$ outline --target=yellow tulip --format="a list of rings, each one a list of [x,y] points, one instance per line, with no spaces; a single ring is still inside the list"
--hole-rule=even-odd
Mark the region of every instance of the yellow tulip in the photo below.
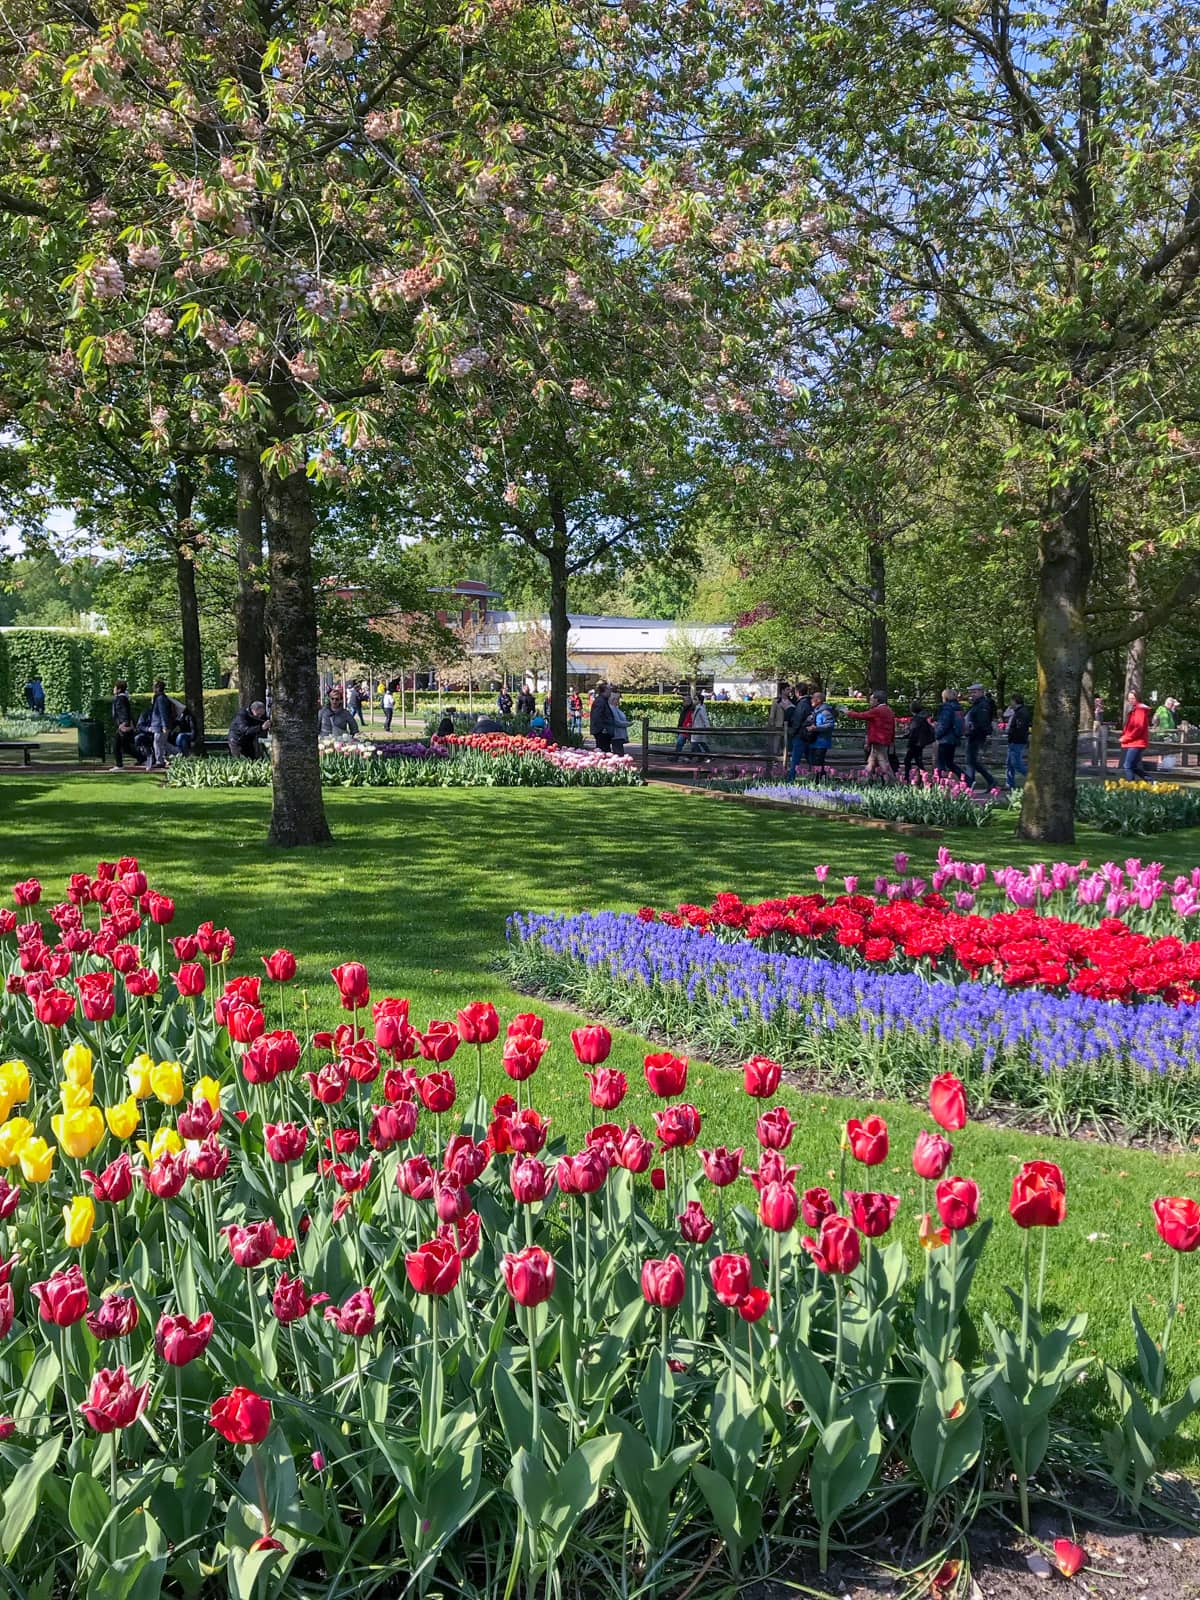
[[[123,1140],[129,1139],[137,1129],[139,1121],[139,1111],[137,1099],[131,1094],[126,1100],[105,1108],[105,1117],[110,1131],[114,1137]]]
[[[89,1155],[103,1139],[105,1131],[104,1119],[99,1109],[94,1106],[89,1106],[81,1110],[70,1111],[51,1118],[51,1126],[55,1139],[64,1153],[76,1159],[82,1159]]]
[[[65,1232],[65,1241],[68,1247],[79,1249],[86,1245],[91,1236],[95,1220],[95,1204],[90,1196],[76,1196],[63,1209]]]
[[[139,1101],[147,1098],[152,1094],[151,1075],[155,1064],[150,1056],[143,1052],[128,1066],[127,1075],[132,1093]]]
[[[150,1144],[143,1140],[138,1143],[139,1150],[148,1162],[152,1162],[165,1153],[178,1154],[183,1148],[183,1140],[173,1128],[161,1127],[156,1131]]]
[[[76,1085],[65,1081],[61,1087],[61,1098],[64,1112],[70,1112],[84,1110],[91,1105],[93,1098],[93,1086],[89,1084]]]
[[[15,1103],[15,1098],[1,1076],[0,1079],[0,1123],[6,1121],[10,1114]]]
[[[203,1099],[207,1101],[214,1112],[220,1109],[221,1088],[218,1082],[210,1076],[205,1076],[200,1078],[193,1088],[192,1093],[193,1102]]]
[[[31,1088],[29,1071],[25,1061],[14,1059],[0,1065],[0,1092],[11,1095],[14,1104],[28,1100]]]
[[[162,1061],[153,1067],[151,1073],[151,1087],[155,1096],[166,1106],[174,1106],[183,1098],[184,1088],[182,1065],[176,1061]]]
[[[6,1120],[0,1127],[0,1166],[11,1168],[18,1163],[20,1152],[25,1143],[34,1135],[34,1124],[28,1118],[18,1117]]]
[[[28,1183],[44,1183],[50,1178],[53,1166],[55,1151],[42,1137],[35,1135],[26,1140],[21,1148],[19,1158],[22,1175]]]
[[[92,1052],[84,1044],[76,1043],[68,1047],[62,1058],[62,1065],[65,1077],[70,1083],[78,1085],[86,1084],[90,1086],[93,1078],[93,1059]]]

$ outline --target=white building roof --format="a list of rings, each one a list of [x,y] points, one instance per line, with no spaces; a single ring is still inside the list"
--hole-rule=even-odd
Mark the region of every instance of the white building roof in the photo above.
[[[666,620],[596,616],[571,612],[569,650],[575,654],[661,653],[666,649],[669,635],[683,633],[695,640],[703,650],[721,653],[730,649],[730,624],[695,624]],[[494,612],[489,615],[498,632],[512,632],[522,626],[522,619],[512,612]],[[549,629],[549,617],[538,618],[540,627]]]

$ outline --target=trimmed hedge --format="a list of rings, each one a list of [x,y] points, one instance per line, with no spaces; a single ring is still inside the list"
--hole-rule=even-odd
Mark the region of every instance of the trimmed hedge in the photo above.
[[[182,657],[180,649],[122,648],[106,636],[63,629],[12,628],[0,630],[0,709],[24,707],[24,685],[35,670],[42,674],[48,714],[82,713],[86,707],[95,715],[94,702],[104,699],[107,720],[107,698],[116,679],[125,677],[135,693],[148,691],[158,676],[170,683],[183,682]],[[203,681],[207,689],[218,690],[220,682],[220,662],[215,653],[205,652]]]

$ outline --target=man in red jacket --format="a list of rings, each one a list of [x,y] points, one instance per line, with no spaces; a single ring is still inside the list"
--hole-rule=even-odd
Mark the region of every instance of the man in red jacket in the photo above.
[[[1150,730],[1150,707],[1141,702],[1137,694],[1131,692],[1126,698],[1126,718],[1121,736],[1120,743],[1124,751],[1124,777],[1130,781],[1143,781],[1146,776],[1142,763],[1144,754],[1149,742]]]
[[[868,749],[866,772],[868,778],[877,772],[888,782],[895,777],[887,756],[895,740],[896,715],[888,705],[884,692],[876,691],[871,694],[869,710],[862,712],[848,711],[849,718],[865,721]]]

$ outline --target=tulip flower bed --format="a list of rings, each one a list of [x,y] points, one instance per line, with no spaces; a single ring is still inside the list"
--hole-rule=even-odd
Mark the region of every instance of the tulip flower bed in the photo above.
[[[725,943],[706,931],[631,914],[602,912],[567,916],[515,915],[509,918],[506,969],[515,987],[564,999],[586,1013],[627,1023],[652,1036],[669,1037],[710,1058],[735,1059],[757,1052],[776,1057],[826,1083],[876,1095],[912,1096],[928,1078],[949,1064],[968,1077],[980,1101],[1034,1109],[1068,1132],[1088,1121],[1188,1144],[1200,1129],[1200,1085],[1194,1066],[1200,1055],[1200,1006],[1157,1003],[1133,1005],[994,983],[947,981],[919,971],[882,971],[821,955],[787,955],[742,939]]]
[[[329,787],[467,788],[484,787],[604,787],[641,785],[642,778],[631,757],[550,746],[541,741],[505,735],[488,735],[435,742],[427,747],[355,745],[323,748],[320,760],[322,780]],[[269,760],[175,758],[170,762],[166,780],[168,787],[196,789],[265,788],[271,784]]]
[[[1183,1294],[1182,1259],[1200,1246],[1200,1205],[1185,1195],[1156,1200],[1153,1222],[1175,1259],[1161,1330],[1132,1317],[1138,1377],[1104,1369],[1111,1412],[1081,1437],[1063,1402],[1095,1361],[1083,1352],[1086,1317],[1052,1318],[1056,1268],[1046,1242],[1069,1215],[1063,1173],[1050,1161],[1027,1161],[1005,1195],[982,1195],[953,1152],[969,1118],[965,1086],[945,1071],[927,1087],[931,1121],[910,1155],[925,1203],[903,1218],[898,1197],[868,1185],[890,1154],[887,1123],[874,1115],[845,1124],[837,1183],[803,1189],[787,1155],[796,1127],[777,1095],[782,1068],[761,1055],[742,1063],[742,1086],[759,1112],[756,1152],[732,1148],[688,1096],[688,1061],[667,1050],[644,1058],[645,1085],[661,1104],[648,1128],[619,1119],[628,1086],[604,1026],[578,1027],[570,1038],[594,1124],[579,1150],[565,1148],[537,1106],[537,1070],[550,1044],[535,1013],[502,1020],[485,1002],[418,1030],[403,999],[373,996],[366,967],[350,960],[331,972],[345,1021],[311,1032],[287,949],[239,965],[235,936],[211,923],[169,936],[175,909],[129,858],[71,878],[67,899],[45,912],[36,879],[15,886],[15,909],[0,908],[0,1116],[0,1552],[25,1595],[78,1588],[98,1597],[212,1593],[356,1596],[396,1580],[475,1593],[646,1594],[714,1569],[761,1571],[807,1544],[823,1569],[831,1547],[880,1517],[917,1528],[911,1556],[923,1583],[939,1578],[977,1512],[1007,1501],[1028,1529],[1031,1498],[1059,1472],[1095,1473],[1137,1508],[1153,1487],[1156,1459],[1200,1402],[1200,1381],[1169,1370],[1169,1341]],[[998,1211],[1026,1240],[1012,1317],[974,1323],[970,1288]],[[1065,1572],[1085,1561],[1063,1518],[1054,1558]],[[480,1091],[485,1069],[505,1073],[512,1090],[489,1106]],[[699,935],[634,922],[646,935]]]
[[[748,800],[760,799],[835,810],[847,810],[854,814],[889,821],[941,827],[982,827],[999,811],[1008,810],[1009,800],[1000,790],[975,791],[962,780],[936,773],[921,773],[911,784],[863,781],[855,782],[839,777],[830,785],[814,779],[799,783],[750,783],[740,790]]]
[[[1081,783],[1077,791],[1076,814],[1079,819],[1106,831],[1126,835],[1144,835],[1200,825],[1200,785],[1185,786],[1171,782],[1129,782],[1121,779],[1103,782]]]

